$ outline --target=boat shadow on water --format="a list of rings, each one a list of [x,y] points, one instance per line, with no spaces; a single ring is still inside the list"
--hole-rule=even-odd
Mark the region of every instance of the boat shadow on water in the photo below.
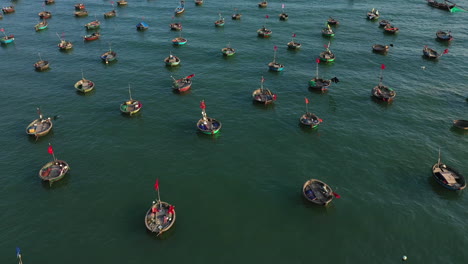
[[[312,203],[305,198],[304,195],[300,194],[302,201],[303,205],[307,208],[321,214],[327,214],[332,211],[335,211],[335,207],[334,207],[333,203],[331,203],[325,206],[322,206],[315,204]]]
[[[172,89],[172,91],[175,95],[176,94],[180,96],[184,96],[189,95],[192,93],[191,89],[187,91],[183,92],[179,92],[178,90],[174,89]]]
[[[43,188],[47,190],[52,190],[57,188],[61,188],[64,186],[68,185],[69,180],[72,175],[71,172],[71,168],[64,177],[60,180],[55,182],[51,185],[48,181],[41,181],[42,185]]]
[[[176,225],[174,222],[174,225],[168,230],[159,235],[159,236],[155,234],[156,233],[149,231],[146,227],[147,234],[154,240],[165,240],[171,237],[174,233],[176,229]]]
[[[205,134],[202,132],[198,130],[197,133],[197,137],[202,138],[208,140],[216,140],[220,137],[221,133],[222,132],[219,132],[215,134],[209,135],[210,134]]]
[[[82,96],[90,96],[94,94],[95,94],[95,89],[92,90],[88,92],[81,92],[77,90],[75,91],[77,95]]]
[[[275,103],[272,103],[266,104],[254,101],[252,101],[253,106],[256,108],[267,110],[270,110],[275,108]]]
[[[438,183],[436,181],[433,176],[428,176],[430,177],[427,177],[428,184],[430,185],[432,189],[441,199],[453,201],[454,200],[459,200],[463,194],[462,195],[463,191],[455,191],[449,190],[445,188]]]
[[[468,130],[464,130],[456,127],[452,125],[450,129],[451,132],[459,135],[468,135]]]
[[[393,100],[389,101],[390,102],[384,101],[383,101],[373,96],[370,96],[371,100],[381,107],[385,109],[387,109],[391,107],[392,107],[393,103]]]
[[[451,45],[451,41],[442,40],[436,37],[435,39],[436,41],[437,42],[441,44],[446,47],[452,46]]]
[[[170,72],[175,72],[179,71],[180,65],[182,64],[177,65],[179,66],[171,66],[165,65],[166,70]]]

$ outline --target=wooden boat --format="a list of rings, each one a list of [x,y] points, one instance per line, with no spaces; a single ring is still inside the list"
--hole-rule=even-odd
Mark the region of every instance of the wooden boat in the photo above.
[[[116,15],[116,10],[111,10],[111,11],[104,13],[104,17],[107,18],[115,17]]]
[[[14,6],[6,6],[8,7],[3,7],[2,10],[3,13],[6,14],[12,13],[16,11],[15,10]]]
[[[389,23],[388,24],[384,26],[384,31],[385,33],[394,34],[399,32],[399,28],[395,27]]]
[[[148,231],[154,233],[158,236],[167,231],[174,225],[176,218],[176,213],[173,206],[166,202],[158,200],[158,202],[153,201],[153,205],[150,207],[145,216],[145,225]]]
[[[232,20],[240,20],[242,16],[242,14],[238,13],[236,13],[231,16]]]
[[[258,7],[262,8],[266,8],[268,5],[267,1],[263,1],[259,3],[258,2]]]
[[[227,47],[221,49],[222,52],[224,56],[232,56],[236,53],[235,49],[231,48],[229,43]]]
[[[379,11],[374,8],[369,12],[367,14],[367,18],[370,20],[377,20],[380,16]]]
[[[52,17],[52,13],[48,11],[41,11],[43,12],[39,12],[38,15],[41,19],[47,19]]]
[[[117,5],[120,6],[127,6],[128,4],[128,2],[124,0],[119,0],[118,2],[117,0]]]
[[[191,78],[195,76],[196,75],[192,74],[190,75],[185,77],[177,80],[171,76],[171,77],[173,80],[173,84],[172,89],[173,87],[174,91],[181,92],[185,92],[189,90],[191,88],[192,82]]]
[[[218,133],[220,130],[222,126],[221,122],[213,118],[209,117],[207,117],[205,109],[206,109],[205,101],[201,101],[200,106],[202,110],[202,118],[197,122],[197,126],[198,130],[205,134],[209,134],[213,135]]]
[[[396,93],[393,89],[388,87],[388,86],[383,85],[382,80],[383,82],[383,70],[385,69],[385,65],[381,64],[381,70],[379,80],[379,84],[372,89],[371,94],[373,96],[376,98],[385,102],[390,102],[395,98],[396,94]]]
[[[170,25],[170,29],[174,31],[181,31],[182,29],[182,24],[177,22],[178,23],[171,23]]]
[[[458,190],[463,190],[466,186],[466,182],[464,176],[454,169],[441,162],[440,155],[440,148],[439,150],[439,158],[437,163],[433,165],[432,169],[432,173],[436,181],[447,189],[455,191]]]
[[[74,5],[76,11],[77,10],[85,10],[85,5],[83,3],[79,3]]]
[[[80,92],[85,93],[92,91],[95,87],[95,86],[94,82],[91,81],[84,78],[83,73],[82,71],[82,79],[75,83],[74,87]]]
[[[187,39],[181,37],[177,37],[173,39],[172,42],[175,45],[183,45],[187,43]]]
[[[13,42],[15,39],[13,34],[7,36],[6,33],[5,34],[3,27],[1,30],[4,35],[4,37],[0,38],[0,43],[4,44],[8,44]]]
[[[220,27],[224,26],[225,22],[224,18],[220,15],[222,14],[219,14],[219,19],[214,22],[214,23],[216,27]]]
[[[379,23],[379,27],[384,27],[388,24],[391,24],[390,21],[386,20],[380,20]]]
[[[56,46],[58,46],[60,50],[69,50],[73,48],[73,46],[72,42],[68,41],[62,39],[58,45]]]
[[[120,110],[123,114],[132,115],[137,113],[141,110],[142,106],[142,103],[139,101],[132,99],[131,95],[130,86],[129,84],[129,100],[127,100],[120,105]]]
[[[322,92],[327,91],[332,82],[331,80],[324,79],[319,77],[319,70],[318,72],[320,60],[318,57],[316,60],[316,73],[315,77],[310,80],[309,83],[309,88],[313,90],[317,90]]]
[[[316,204],[325,206],[330,203],[333,199],[334,197],[333,192],[329,185],[319,180],[315,179],[310,179],[304,183],[302,190],[302,192],[305,198],[309,201]]]
[[[334,26],[339,25],[339,21],[331,17],[330,16],[327,20],[327,24],[328,24],[332,26]]]
[[[423,51],[423,55],[428,58],[431,59],[436,59],[440,57],[439,53],[433,49],[429,48],[428,46],[424,46]]]
[[[335,56],[331,51],[329,48],[330,45],[328,45],[325,51],[320,53],[319,57],[321,61],[328,62],[334,62],[335,60]]]
[[[449,1],[439,2],[432,0],[427,0],[427,2],[429,6],[444,10],[449,11],[457,5]]]
[[[276,94],[274,94],[268,89],[263,87],[264,79],[262,76],[261,83],[261,87],[253,91],[252,95],[254,102],[256,102],[264,104],[269,104],[274,102],[277,98]]]
[[[185,1],[180,1],[180,2],[179,6],[174,10],[176,11],[174,11],[176,15],[182,14],[185,10]]]
[[[169,56],[164,59],[165,65],[168,66],[177,66],[179,65],[181,61],[178,57],[171,54]]]
[[[26,134],[33,136],[37,138],[47,135],[51,130],[53,126],[53,125],[52,121],[50,117],[44,119],[42,114],[39,108],[37,108],[37,113],[38,111],[39,118],[31,122],[26,128]]]
[[[116,52],[111,50],[112,49],[108,49],[110,50],[104,53],[100,56],[101,60],[107,64],[110,62],[115,61],[116,57],[117,57],[117,53]]]
[[[453,126],[454,126],[460,129],[467,130],[468,130],[468,121],[466,120],[454,120],[453,122]]]
[[[73,14],[77,17],[84,17],[88,16],[88,11],[86,10],[79,10],[81,11],[77,11]]]
[[[257,30],[257,33],[259,37],[267,38],[271,36],[272,32],[269,28],[268,30],[264,25],[261,29]]]
[[[388,45],[387,45],[376,44],[372,46],[373,51],[377,53],[383,53],[381,54],[388,52],[390,46]]]
[[[299,49],[301,46],[301,44],[297,42],[294,41],[294,38],[293,40],[287,43],[288,48],[291,49]]]
[[[86,24],[85,25],[86,29],[88,30],[92,30],[99,29],[100,27],[100,22],[99,20],[95,20],[90,22]]]
[[[69,170],[70,168],[67,162],[60,160],[54,159],[56,160],[47,163],[40,169],[39,173],[39,177],[44,181],[48,181],[50,185],[52,185],[54,181],[55,182],[63,178]]]
[[[328,37],[334,37],[335,35],[334,31],[332,29],[328,23],[327,26],[327,27],[322,29],[321,33],[322,33],[323,36]]]
[[[317,128],[322,121],[322,119],[318,118],[315,114],[308,112],[307,112],[301,116],[300,119],[300,123],[305,126],[307,126],[313,128]]]
[[[203,0],[195,0],[195,5],[200,6],[203,4]]]
[[[453,36],[451,35],[451,31],[446,32],[441,30],[440,30],[436,32],[436,36],[438,40],[446,41],[450,41],[453,40]]]
[[[284,21],[288,20],[288,16],[289,18],[288,13],[287,15],[284,11],[280,14],[279,15],[279,19],[283,21]]]
[[[85,41],[91,41],[96,40],[100,38],[100,33],[98,32],[93,32],[92,34],[86,35],[83,37]]]
[[[149,27],[150,26],[146,23],[142,21],[143,22],[138,23],[136,26],[137,30],[142,31],[147,30]]]
[[[277,46],[274,46],[274,57],[273,61],[268,64],[269,68],[269,70],[274,71],[283,71],[284,69],[284,65],[277,62],[276,59]]]
[[[48,27],[48,23],[47,20],[43,19],[42,21],[35,25],[35,31],[40,31],[46,29]]]
[[[55,4],[55,0],[46,0],[44,1],[46,5],[48,5]]]
[[[40,60],[34,64],[34,66],[35,70],[40,71],[44,71],[48,69],[49,69],[49,61],[47,61],[40,59],[42,60]]]

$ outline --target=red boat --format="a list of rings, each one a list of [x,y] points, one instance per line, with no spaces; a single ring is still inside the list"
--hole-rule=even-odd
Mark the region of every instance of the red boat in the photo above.
[[[173,88],[175,91],[182,92],[188,91],[191,87],[192,83],[191,78],[195,76],[196,75],[192,74],[184,78],[182,78],[177,80],[173,78],[174,82],[173,84]]]
[[[85,41],[91,41],[96,40],[100,38],[100,34],[99,32],[95,32],[89,35],[86,35],[83,37]]]
[[[7,7],[3,7],[2,9],[3,13],[11,13],[15,12],[15,10],[13,6],[9,6]]]

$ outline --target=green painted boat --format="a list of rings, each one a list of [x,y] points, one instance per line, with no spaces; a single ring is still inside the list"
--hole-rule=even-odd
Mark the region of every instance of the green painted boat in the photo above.
[[[181,61],[178,57],[171,54],[169,56],[164,59],[164,61],[167,67],[168,66],[177,66],[179,65]]]
[[[42,21],[35,25],[35,31],[40,31],[46,29],[48,27],[48,23],[47,20],[43,19]]]
[[[233,56],[236,52],[236,50],[230,47],[230,44],[227,44],[229,45],[221,50],[224,56]]]
[[[321,61],[328,62],[334,62],[335,60],[335,55],[331,52],[329,48],[330,46],[330,41],[329,44],[325,46],[326,50],[325,51],[320,53],[319,58]]]
[[[142,106],[142,103],[139,101],[132,99],[131,95],[130,84],[129,86],[129,100],[127,100],[120,105],[120,111],[124,114],[130,115],[130,116],[137,113],[141,110]]]
[[[221,122],[213,118],[209,117],[207,117],[205,109],[206,109],[206,106],[204,100],[200,102],[200,107],[202,110],[202,118],[197,122],[197,126],[198,130],[205,134],[209,134],[213,135],[218,133],[220,130],[222,126]]]
[[[327,26],[327,27],[322,29],[322,31],[321,31],[323,36],[328,37],[334,37],[335,35],[334,31],[332,29],[328,23]]]
[[[86,24],[85,25],[86,29],[89,30],[99,29],[100,27],[100,21],[96,20],[91,22],[90,22]]]

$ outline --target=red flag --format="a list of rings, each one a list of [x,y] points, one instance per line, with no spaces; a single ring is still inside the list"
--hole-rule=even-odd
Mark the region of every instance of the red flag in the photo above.
[[[157,213],[159,211],[157,207],[152,207],[151,211],[153,212],[151,213]]]
[[[305,103],[308,104],[309,104],[309,102],[308,98],[305,98]]]
[[[154,189],[156,190],[159,190],[159,179],[156,179],[156,181],[154,185]]]
[[[54,154],[54,153],[53,149],[51,145],[49,145],[48,148],[48,153],[52,155]]]
[[[187,75],[186,79],[189,79],[195,76],[195,74],[192,74],[188,76]]]
[[[204,101],[203,99],[200,103],[200,108],[202,109],[206,109],[206,106]]]
[[[172,205],[170,205],[168,211],[169,214],[174,214],[174,209],[176,208]]]
[[[4,32],[4,28],[0,28],[0,32]]]
[[[384,64],[381,64],[381,68],[383,71],[386,67]]]
[[[296,35],[297,34],[293,33],[292,37],[296,37]]]
[[[323,122],[323,120],[319,118],[319,120],[318,118],[319,122]]]
[[[324,47],[328,49],[329,48],[328,45],[324,45]]]
[[[316,63],[320,63],[320,59],[318,58],[316,58]]]
[[[269,17],[269,15],[264,16],[268,19]]]
[[[275,44],[274,48],[275,52],[277,50],[277,46]]]
[[[338,194],[334,192],[331,193],[338,199],[342,197]]]
[[[449,51],[450,50],[446,49],[443,51],[443,54],[447,54]]]
[[[272,94],[274,95],[272,96],[273,100],[277,100],[277,95],[276,94]]]

